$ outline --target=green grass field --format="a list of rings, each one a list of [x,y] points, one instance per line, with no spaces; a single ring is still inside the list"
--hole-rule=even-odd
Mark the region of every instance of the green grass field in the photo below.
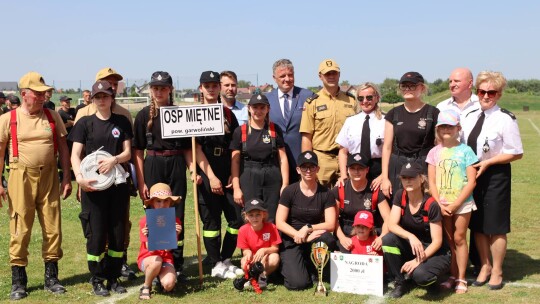
[[[188,189],[188,199],[186,207],[186,272],[190,279],[188,285],[178,285],[173,295],[155,294],[151,300],[155,303],[169,302],[200,303],[337,303],[381,302],[400,303],[443,301],[450,303],[530,303],[538,301],[540,297],[540,252],[537,248],[540,241],[540,204],[535,200],[540,196],[539,177],[537,158],[540,153],[540,133],[533,127],[532,122],[540,128],[540,113],[538,103],[529,96],[505,96],[501,103],[503,107],[511,109],[517,115],[525,151],[523,159],[513,164],[512,205],[512,230],[508,238],[508,251],[504,266],[504,278],[506,285],[501,291],[490,291],[485,287],[471,287],[466,295],[456,295],[452,293],[428,294],[426,290],[418,288],[398,300],[330,292],[327,298],[313,297],[313,289],[300,292],[287,291],[284,287],[270,284],[268,289],[261,295],[257,295],[252,292],[238,292],[233,288],[231,280],[218,280],[205,275],[203,285],[198,285],[198,270],[196,262],[196,246],[192,188]],[[31,241],[28,271],[29,281],[28,285],[30,294],[22,303],[85,303],[98,302],[139,303],[138,290],[143,280],[140,272],[136,281],[125,283],[129,288],[128,294],[102,298],[92,295],[86,261],[85,242],[78,217],[80,206],[73,195],[62,203],[63,239],[64,258],[60,262],[60,278],[69,291],[65,295],[55,296],[43,290],[43,263],[41,257],[41,230],[36,217]],[[6,202],[0,215],[0,269],[0,302],[8,302],[11,282],[8,251],[9,231]],[[132,245],[129,251],[129,261],[134,269],[139,244],[137,228],[133,228],[131,232]],[[132,199],[131,204],[131,219],[135,224],[143,214],[140,199]],[[525,112],[520,111],[522,103],[530,104],[531,111]],[[209,273],[209,269],[205,269],[205,273]]]

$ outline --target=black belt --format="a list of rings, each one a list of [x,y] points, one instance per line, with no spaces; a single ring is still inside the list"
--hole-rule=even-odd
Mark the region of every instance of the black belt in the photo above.
[[[184,151],[182,150],[163,150],[159,151],[153,150],[147,150],[147,155],[154,156],[168,156],[183,155]]]
[[[320,152],[325,154],[329,154],[335,156],[337,156],[339,152],[339,148],[335,148],[335,149],[328,151],[316,150],[314,151]]]
[[[228,149],[221,147],[206,147],[208,148],[204,148],[205,154],[207,155],[219,157],[225,155],[228,151]]]
[[[276,166],[276,164],[271,160],[265,161],[261,161],[245,160],[243,164],[245,168],[246,167],[250,167],[254,168],[259,167],[263,167]]]

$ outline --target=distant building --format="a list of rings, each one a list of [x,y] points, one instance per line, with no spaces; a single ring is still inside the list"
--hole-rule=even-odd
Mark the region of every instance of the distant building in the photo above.
[[[19,91],[18,88],[18,83],[14,81],[12,82],[0,82],[0,91],[7,95],[10,94],[15,94]]]

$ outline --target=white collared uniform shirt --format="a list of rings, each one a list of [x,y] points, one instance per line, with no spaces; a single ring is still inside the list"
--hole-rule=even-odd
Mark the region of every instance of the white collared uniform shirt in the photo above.
[[[496,105],[490,109],[485,111],[485,118],[482,129],[477,140],[477,155],[479,160],[486,160],[494,157],[500,154],[508,154],[517,155],[523,153],[523,148],[519,130],[517,120],[512,118],[509,114],[502,112],[500,106]],[[461,141],[467,144],[467,140],[479,117],[482,110],[478,110],[469,113],[462,122],[464,136]],[[489,147],[488,151],[484,152],[483,148],[486,143]]]
[[[343,147],[348,149],[349,154],[360,153],[361,143],[361,138],[364,121],[367,114],[363,112],[357,114],[346,119],[343,126],[336,139],[336,143]],[[377,119],[374,112],[369,114],[370,118],[369,120],[370,132],[371,154],[371,158],[382,158],[382,145],[384,137],[384,132],[385,124],[384,115],[379,119]],[[380,145],[377,145],[377,139],[379,139]]]

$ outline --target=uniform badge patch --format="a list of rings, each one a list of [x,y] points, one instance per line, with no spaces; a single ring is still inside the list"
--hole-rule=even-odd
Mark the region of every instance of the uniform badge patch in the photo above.
[[[113,129],[111,133],[112,134],[114,138],[119,138],[120,134],[120,132],[116,127],[114,128]]]
[[[348,200],[344,200],[344,204],[348,205],[349,203],[350,205],[350,201]]]
[[[270,239],[270,233],[263,233],[262,235],[263,241],[269,241]]]
[[[323,111],[327,110],[327,106],[325,105],[320,105],[322,106],[317,106],[316,109],[318,111]]]
[[[425,118],[421,118],[418,122],[418,128],[421,129],[425,129],[427,124]]]
[[[364,201],[364,203],[363,203],[365,208],[368,210],[372,209],[371,208],[372,203],[371,200],[366,198]]]

